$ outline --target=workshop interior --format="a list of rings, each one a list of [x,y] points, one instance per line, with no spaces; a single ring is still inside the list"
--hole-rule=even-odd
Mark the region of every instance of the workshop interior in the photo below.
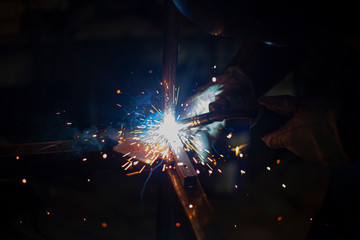
[[[162,0],[0,0],[0,98],[1,102],[0,135],[0,230],[0,239],[42,240],[83,239],[105,240],[146,239],[166,240],[249,239],[255,240],[356,239],[360,238],[360,190],[359,135],[360,55],[359,18],[355,8],[350,8],[348,2],[334,4],[321,1],[308,1],[289,4],[285,1],[268,1]],[[278,136],[268,135],[275,132],[284,137],[276,142]]]

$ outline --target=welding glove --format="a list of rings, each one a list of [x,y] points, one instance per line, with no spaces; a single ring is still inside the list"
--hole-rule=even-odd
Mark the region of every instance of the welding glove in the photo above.
[[[209,110],[212,111],[223,110],[238,107],[247,108],[251,108],[254,103],[254,91],[250,80],[237,66],[232,66],[227,68],[223,74],[217,77],[215,84],[219,84],[221,93],[216,96],[215,101],[209,104]]]
[[[281,115],[293,117],[281,127],[262,136],[262,139],[268,147],[273,149],[286,148],[298,156],[310,162],[325,165],[334,165],[343,162],[349,162],[349,159],[344,150],[340,136],[337,123],[341,112],[341,106],[340,102],[333,99],[328,99],[317,97],[306,97],[275,96],[271,97],[262,97],[258,102],[269,110]]]

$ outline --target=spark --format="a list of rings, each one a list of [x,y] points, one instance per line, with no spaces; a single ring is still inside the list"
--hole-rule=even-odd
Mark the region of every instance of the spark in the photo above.
[[[235,152],[235,156],[239,156],[241,158],[244,156],[242,152],[241,154],[241,150],[248,146],[250,144],[243,144],[239,146],[234,147],[236,148],[231,148],[231,146],[228,147],[232,149],[230,150]]]
[[[143,171],[146,166],[144,165],[139,172],[140,173]]]
[[[271,169],[271,167],[268,166],[267,169],[269,172]]]
[[[125,169],[124,168],[125,171],[129,169],[133,164],[131,161]]]
[[[127,162],[120,167],[125,168],[128,164],[132,163],[129,161]]]
[[[132,157],[128,158],[122,166],[123,170],[136,169],[133,173],[127,174],[128,176],[141,173],[146,169],[154,169],[151,167],[161,159],[162,171],[175,167],[171,162],[176,158],[179,149],[183,149],[187,152],[194,152],[196,157],[192,157],[194,164],[200,164],[208,169],[209,175],[216,171],[222,174],[222,170],[217,168],[216,158],[207,147],[203,142],[202,136],[198,136],[196,129],[188,129],[176,121],[181,117],[189,117],[208,112],[208,107],[209,103],[214,101],[216,97],[221,91],[221,85],[213,85],[202,93],[198,95],[190,102],[180,104],[189,110],[183,114],[179,114],[175,115],[174,108],[169,108],[164,112],[157,106],[151,103],[146,107],[137,106],[135,111],[130,114],[136,117],[137,124],[131,127],[130,134],[120,131],[118,136],[117,143],[125,145],[124,149],[128,149],[127,153],[122,155],[124,158],[133,155]],[[169,89],[168,93],[173,93],[164,96],[166,100],[174,105],[178,105],[180,87],[170,86],[165,82],[160,82],[160,85],[164,85],[163,88]],[[224,123],[214,122],[208,129],[220,129]],[[195,173],[200,174],[200,170],[198,168]],[[134,155],[135,151],[139,159]],[[182,162],[176,164],[182,166]],[[158,90],[156,93],[160,94]]]
[[[23,185],[24,184],[28,183],[27,182],[27,181],[24,177],[22,180]]]

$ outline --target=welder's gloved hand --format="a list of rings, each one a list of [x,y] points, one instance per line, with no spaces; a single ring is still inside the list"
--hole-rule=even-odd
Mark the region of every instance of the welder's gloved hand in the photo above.
[[[232,66],[233,67],[228,67],[222,75],[216,77],[216,84],[220,85],[221,94],[217,95],[215,101],[209,104],[209,110],[212,111],[223,110],[231,108],[250,108],[254,103],[254,93],[252,85],[250,80],[238,67]]]
[[[288,122],[278,129],[264,135],[262,139],[268,147],[274,149],[285,148],[291,151],[298,156],[310,162],[325,165],[334,165],[343,162],[349,162],[349,159],[343,148],[338,129],[337,121],[341,112],[341,104],[337,101],[330,99],[326,99],[318,97],[308,97],[304,98],[285,96],[276,96],[272,97],[264,97],[259,99],[259,103],[268,109],[278,114],[292,117]]]

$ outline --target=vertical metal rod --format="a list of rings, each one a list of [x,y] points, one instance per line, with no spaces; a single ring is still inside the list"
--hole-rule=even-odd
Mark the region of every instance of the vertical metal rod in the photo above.
[[[163,96],[164,111],[173,111],[175,110],[173,101],[174,97],[174,93],[173,89],[176,85],[177,60],[178,56],[178,42],[179,20],[179,15],[178,11],[171,0],[165,0],[164,19],[164,30],[163,47],[162,70]]]

